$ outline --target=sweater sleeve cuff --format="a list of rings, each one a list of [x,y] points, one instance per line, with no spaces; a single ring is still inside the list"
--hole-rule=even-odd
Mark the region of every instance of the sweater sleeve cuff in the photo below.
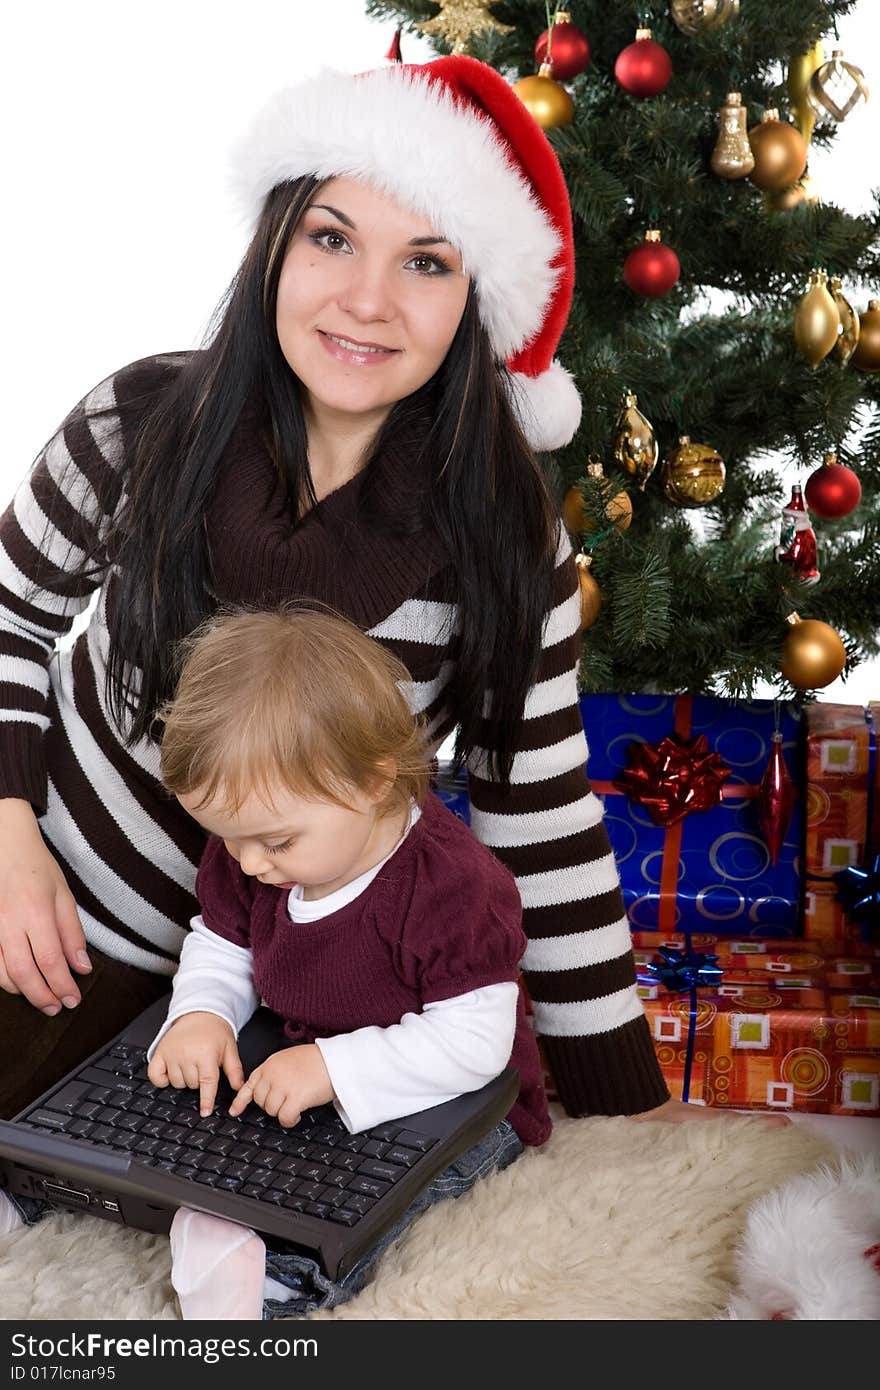
[[[47,772],[43,746],[43,729],[34,724],[25,722],[5,721],[0,727],[0,798],[15,798],[29,801],[38,817],[45,814],[47,806]]]
[[[657,1059],[647,1020],[643,1015],[609,1032],[590,1036],[539,1036],[539,1045],[548,1069],[555,1083],[558,1096],[567,1113],[571,1116],[637,1114],[657,1107],[669,1099],[669,1093]]]

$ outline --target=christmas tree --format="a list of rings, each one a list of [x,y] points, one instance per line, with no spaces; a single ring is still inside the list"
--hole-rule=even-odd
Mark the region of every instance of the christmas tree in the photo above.
[[[810,148],[846,138],[842,107],[864,99],[857,70],[831,66],[837,22],[857,0],[686,0],[640,5],[573,0],[561,17],[542,0],[444,0],[443,5],[366,0],[368,14],[397,24],[405,62],[407,34],[429,34],[438,55],[461,51],[492,65],[514,84],[544,126],[567,178],[574,221],[577,262],[576,297],[558,356],[577,379],[584,403],[583,424],[570,446],[542,460],[572,528],[574,547],[588,555],[582,688],[591,691],[692,691],[748,698],[763,680],[784,696],[799,690],[821,687],[835,678],[807,660],[792,661],[785,618],[793,612],[831,626],[843,641],[848,668],[880,651],[880,305],[868,308],[880,291],[880,195],[869,215],[855,216],[814,196],[802,163]],[[551,24],[551,65],[536,88],[536,42]],[[806,505],[826,512],[782,511],[790,499],[792,471],[806,484]],[[564,60],[582,61],[588,40],[588,65],[569,78]],[[817,472],[829,452],[847,472]],[[628,417],[622,414],[627,391],[638,398]],[[809,527],[818,537],[818,581]],[[652,30],[633,51],[637,28]]]

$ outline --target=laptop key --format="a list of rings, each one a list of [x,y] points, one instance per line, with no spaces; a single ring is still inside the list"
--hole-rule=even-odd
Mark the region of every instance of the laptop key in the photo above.
[[[197,1160],[197,1165],[201,1171],[212,1171],[217,1173],[221,1173],[225,1172],[226,1164],[225,1160],[221,1157],[217,1155],[206,1153],[202,1153]]]
[[[301,1178],[305,1181],[323,1182],[329,1170],[328,1165],[312,1162],[306,1162],[302,1164],[301,1173]]]
[[[378,1179],[355,1175],[349,1183],[349,1190],[376,1198],[383,1196],[390,1189],[391,1185]]]
[[[350,1177],[349,1173],[340,1169],[332,1168],[328,1173],[324,1181],[328,1185],[340,1189],[346,1188]]]
[[[326,1219],[330,1214],[333,1209],[323,1202],[309,1202],[306,1207],[306,1212],[321,1219]]]
[[[41,1109],[28,1116],[28,1124],[66,1133],[68,1125],[71,1121],[71,1117],[62,1113]]]
[[[122,1114],[117,1124],[117,1128],[123,1130],[131,1132],[135,1132],[139,1131],[144,1122],[143,1118],[137,1114]]]
[[[140,1131],[143,1137],[153,1137],[157,1138],[161,1137],[166,1126],[164,1121],[151,1117],[143,1119]]]
[[[428,1136],[409,1131],[403,1130],[396,1135],[396,1142],[410,1148],[422,1153],[430,1150],[434,1146],[435,1140]]]
[[[117,1133],[112,1142],[112,1146],[123,1151],[133,1151],[137,1142],[138,1138],[137,1134],[131,1133]]]
[[[349,1192],[346,1197],[343,1205],[347,1209],[360,1214],[366,1213],[374,1204],[374,1199],[364,1194],[354,1193]]]
[[[261,1198],[264,1189],[258,1184],[251,1182],[243,1185],[240,1189],[240,1194],[248,1197]]]
[[[196,1151],[202,1151],[206,1149],[210,1139],[210,1136],[197,1130],[188,1130],[183,1141],[187,1148]]]
[[[410,1168],[420,1159],[421,1154],[416,1151],[406,1148],[398,1144],[388,1146],[384,1157],[387,1161],[405,1168]]]
[[[387,1142],[391,1142],[397,1139],[401,1132],[401,1126],[391,1123],[373,1127],[369,1132],[372,1139]]]
[[[180,1143],[184,1138],[187,1132],[185,1128],[175,1124],[167,1126],[162,1130],[161,1137],[169,1142]]]
[[[307,1206],[307,1202],[305,1198],[296,1195],[292,1195],[285,1198],[283,1206],[288,1209],[299,1212],[304,1212]]]
[[[327,1215],[329,1220],[350,1227],[356,1224],[360,1218],[360,1214],[352,1210],[345,1207],[329,1208]]]
[[[219,1175],[211,1171],[200,1171],[196,1173],[195,1182],[213,1187],[217,1185]]]
[[[68,1125],[65,1132],[76,1137],[84,1137],[88,1136],[94,1125],[88,1120],[80,1118],[74,1118]]]
[[[237,1192],[242,1186],[242,1178],[239,1176],[231,1176],[224,1174],[215,1185],[217,1190],[227,1190]]]
[[[227,1136],[218,1136],[211,1138],[207,1145],[207,1149],[212,1152],[225,1156],[230,1156],[233,1145],[232,1139]]]
[[[89,1136],[90,1141],[100,1143],[109,1143],[113,1134],[113,1130],[104,1125],[96,1124]]]
[[[97,1117],[99,1122],[114,1127],[117,1123],[123,1112],[117,1108],[105,1107],[99,1113]]]
[[[73,1113],[86,1094],[86,1088],[77,1082],[72,1082],[63,1087],[60,1091],[46,1102],[46,1108],[56,1111]]]
[[[334,1159],[334,1166],[338,1168],[355,1174],[359,1169],[362,1161],[358,1154],[342,1152],[338,1154]]]
[[[95,1101],[105,1103],[112,1093],[112,1088],[105,1085],[93,1085],[87,1093],[86,1099],[90,1101]],[[101,1076],[98,1072],[94,1076]]]
[[[149,1116],[152,1113],[153,1101],[145,1097],[137,1096],[127,1106],[127,1111]]]
[[[167,1143],[161,1145],[156,1152],[157,1159],[171,1160],[173,1161],[179,1158],[185,1151],[183,1146],[171,1143]]]
[[[359,1170],[359,1175],[383,1179],[392,1182],[397,1181],[406,1170],[393,1164],[373,1159],[362,1160]]]
[[[270,1170],[262,1168],[257,1168],[252,1171],[250,1175],[250,1182],[261,1189],[271,1183],[274,1173]]]
[[[76,1108],[75,1112],[77,1117],[90,1120],[95,1118],[102,1107],[97,1101],[81,1102]]]
[[[234,1143],[230,1151],[230,1157],[245,1163],[252,1163],[257,1156],[258,1150],[254,1144]]]
[[[365,1143],[361,1152],[364,1156],[376,1158],[380,1158],[384,1157],[389,1146],[385,1143],[372,1139]]]

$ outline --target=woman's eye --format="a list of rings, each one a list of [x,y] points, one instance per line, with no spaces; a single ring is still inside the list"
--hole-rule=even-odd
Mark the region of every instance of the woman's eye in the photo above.
[[[292,839],[288,839],[284,843],[272,846],[265,846],[266,852],[270,854],[276,854],[287,850],[292,845]]]
[[[320,230],[308,233],[309,239],[315,243],[322,251],[334,251],[340,249],[337,247],[329,247],[321,245],[324,238],[335,237],[342,243],[346,243],[346,237],[336,229],[327,228]]]

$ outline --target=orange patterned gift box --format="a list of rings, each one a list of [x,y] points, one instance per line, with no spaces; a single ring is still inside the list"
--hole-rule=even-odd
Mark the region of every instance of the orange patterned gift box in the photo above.
[[[694,1056],[690,1082],[690,1101],[729,1109],[796,1110],[853,1115],[880,1116],[880,995],[823,989],[777,989],[776,982],[763,988],[723,983],[716,989],[698,991]],[[639,986],[660,1063],[673,1098],[681,1098],[690,1018],[689,995],[669,993],[660,984]]]
[[[696,951],[713,953],[724,972],[723,983],[765,987],[772,978],[774,988],[826,988],[865,992],[880,991],[880,945],[858,942],[852,943],[844,953],[841,942],[797,940],[784,942],[746,938],[741,941],[694,933],[689,938]],[[641,974],[655,958],[658,944],[685,948],[685,937],[681,934],[670,935],[658,943],[651,933],[633,933],[634,955]]]
[[[864,862],[867,838],[877,848],[880,829],[880,761],[876,749],[875,718],[880,708],[817,702],[807,707],[807,817],[805,855],[806,886],[804,920],[804,938],[838,942],[848,954],[850,942],[860,940],[860,926],[849,922],[837,899],[833,873]],[[869,836],[868,818],[871,811],[873,823]]]

